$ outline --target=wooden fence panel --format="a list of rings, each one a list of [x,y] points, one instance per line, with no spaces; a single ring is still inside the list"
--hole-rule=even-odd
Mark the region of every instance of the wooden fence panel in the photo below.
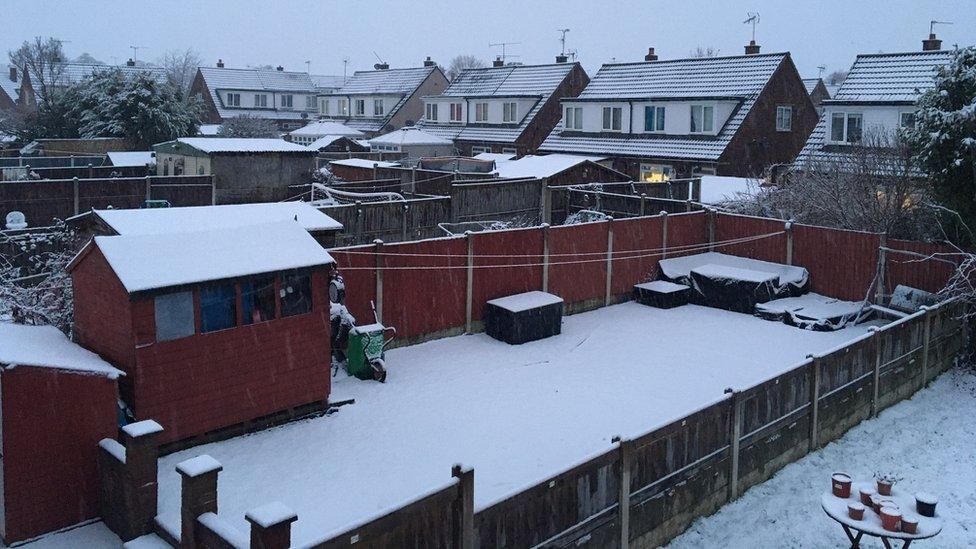
[[[880,235],[795,224],[793,228],[794,238],[794,264],[805,268],[810,272],[811,291],[833,297],[849,300],[861,300],[866,298],[877,271],[878,248],[880,244]]]
[[[663,225],[662,216],[652,216],[613,221],[615,259],[613,263],[611,286],[611,294],[615,296],[630,295],[634,284],[657,279],[658,263],[662,256],[663,236],[662,229]]]
[[[787,263],[787,237],[785,233],[785,225],[783,221],[770,219],[721,213],[715,213],[715,238],[717,242],[778,232],[784,232],[782,234],[750,242],[724,246],[716,250],[722,253],[782,264]]]
[[[583,310],[604,304],[606,285],[606,258],[609,222],[601,222],[576,225],[554,227],[549,229],[549,292],[562,297],[565,301],[567,311]]]
[[[955,269],[955,265],[947,262],[933,259],[923,259],[916,256],[889,251],[886,255],[886,286],[890,292],[899,284],[921,289],[930,292],[936,293],[940,291],[951,277]],[[958,262],[960,258],[955,249],[945,244],[939,243],[929,243],[900,240],[888,240],[887,245],[891,249],[903,250],[954,262]]]
[[[331,256],[336,260],[345,283],[346,291],[346,306],[350,312],[357,320],[358,324],[372,324],[373,318],[370,302],[376,300],[376,258],[373,254],[374,246],[360,246],[352,248],[329,250]]]
[[[668,216],[667,225],[667,257],[674,257],[697,254],[707,251],[708,236],[707,213],[702,211],[687,213]]]
[[[538,228],[507,231],[474,233],[470,237],[474,239],[474,264],[472,296],[472,321],[480,324],[484,315],[485,304],[488,300],[529,291],[542,289],[542,256],[543,250],[542,233]]]
[[[504,181],[479,183],[454,183],[450,188],[453,222],[482,221],[514,221],[524,224],[540,224],[542,194],[545,182],[542,178],[530,180]]]

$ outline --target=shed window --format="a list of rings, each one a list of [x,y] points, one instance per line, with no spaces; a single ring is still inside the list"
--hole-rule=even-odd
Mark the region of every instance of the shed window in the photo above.
[[[154,298],[154,311],[157,341],[165,341],[177,339],[195,334],[193,298],[192,291],[179,292],[159,295]]]
[[[251,278],[241,285],[243,324],[251,324],[275,319],[275,285],[273,276]]]
[[[311,280],[310,273],[303,274],[287,275],[282,277],[281,294],[281,313],[282,317],[298,315],[307,313],[312,310]]]
[[[201,326],[201,332],[205,333],[234,327],[236,323],[236,296],[235,285],[231,283],[203,287],[200,291]]]

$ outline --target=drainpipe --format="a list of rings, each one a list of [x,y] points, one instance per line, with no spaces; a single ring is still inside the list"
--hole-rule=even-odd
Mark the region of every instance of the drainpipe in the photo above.
[[[633,132],[633,101],[628,101],[629,109],[629,117],[628,130],[628,134],[632,134]]]

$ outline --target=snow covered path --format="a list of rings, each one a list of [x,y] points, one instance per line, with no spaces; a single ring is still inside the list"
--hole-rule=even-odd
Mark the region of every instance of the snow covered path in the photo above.
[[[668,546],[672,549],[711,547],[756,547],[835,548],[848,545],[842,529],[824,514],[820,506],[820,494],[829,489],[830,473],[843,470],[858,479],[870,479],[875,470],[888,470],[904,475],[903,486],[912,490],[931,492],[939,496],[938,510],[945,520],[943,532],[931,540],[917,542],[920,548],[969,547],[976,545],[976,390],[976,373],[955,369],[935,380],[930,387],[881,413],[877,419],[864,422],[821,450],[787,466],[770,480],[747,491],[740,499],[711,516],[697,521],[687,531]],[[880,539],[865,536],[860,545],[865,548],[882,547]]]
[[[277,499],[295,509],[300,517],[293,527],[293,540],[300,544],[394,507],[449,480],[451,464],[462,463],[475,468],[476,506],[480,508],[555,473],[592,454],[607,450],[613,435],[635,436],[723,397],[723,388],[749,386],[801,362],[808,353],[826,350],[866,332],[864,325],[835,332],[810,332],[740,314],[695,306],[660,311],[631,302],[565,318],[561,336],[520,346],[509,346],[482,334],[449,338],[388,352],[389,381],[384,385],[339,376],[332,397],[357,399],[333,416],[308,420],[167,456],[160,461],[160,512],[177,525],[180,494],[176,463],[197,455],[210,454],[225,466],[220,478],[220,514],[245,530],[244,512]]]

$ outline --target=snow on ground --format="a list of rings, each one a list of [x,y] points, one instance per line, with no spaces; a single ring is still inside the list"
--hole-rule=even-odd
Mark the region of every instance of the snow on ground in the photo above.
[[[95,548],[106,548],[121,547],[122,542],[103,522],[99,521],[60,532],[46,535],[19,546],[25,549],[72,549]],[[0,548],[7,546],[0,543]]]
[[[449,480],[451,465],[458,463],[474,467],[476,507],[482,508],[608,448],[614,435],[636,436],[722,398],[726,386],[747,387],[792,367],[811,352],[824,351],[867,332],[864,325],[833,332],[813,332],[726,311],[690,305],[668,310],[654,309],[630,302],[564,318],[561,336],[514,347],[481,334],[449,338],[393,350],[387,354],[388,383],[363,382],[339,373],[332,399],[356,398],[356,404],[342,407],[338,413],[168,455],[160,460],[160,511],[167,523],[177,523],[181,482],[174,468],[178,462],[205,453],[222,462],[219,497],[221,516],[245,531],[245,511],[278,500],[299,513],[292,537],[298,545],[393,508]]]
[[[759,547],[834,548],[849,545],[842,529],[820,509],[820,495],[829,489],[829,477],[835,470],[850,473],[857,480],[870,480],[875,470],[892,471],[905,477],[898,486],[912,491],[927,491],[939,496],[938,511],[945,521],[942,533],[930,540],[918,541],[920,547],[971,547],[976,544],[976,423],[976,375],[970,371],[955,369],[935,380],[929,388],[881,413],[877,419],[864,422],[821,450],[789,465],[768,481],[747,491],[740,499],[711,516],[697,521],[686,532],[669,545],[672,549],[710,547]],[[865,548],[882,547],[880,539],[865,536],[860,545]]]

